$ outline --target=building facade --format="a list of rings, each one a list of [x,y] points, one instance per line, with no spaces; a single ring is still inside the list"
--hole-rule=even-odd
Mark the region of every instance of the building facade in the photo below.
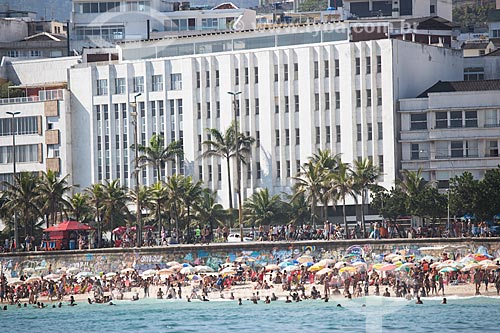
[[[12,177],[14,169],[13,150],[13,138],[15,134],[16,148],[16,171],[38,173],[50,170],[56,171],[60,176],[72,175],[71,121],[70,102],[70,94],[66,87],[66,71],[69,66],[77,63],[78,58],[60,58],[54,59],[25,60],[19,61],[4,60],[0,69],[0,80],[13,82],[19,88],[25,90],[25,97],[0,99],[0,181],[12,182]],[[73,185],[71,177],[68,182]]]
[[[329,149],[334,153],[342,154],[343,161],[351,163],[356,159],[369,158],[384,171],[380,181],[383,186],[392,186],[399,170],[398,125],[396,106],[399,99],[415,96],[441,78],[460,79],[463,65],[459,51],[390,39],[352,43],[347,41],[346,32],[339,34],[345,37],[327,41],[322,33],[317,34],[317,41],[287,27],[285,31],[271,31],[251,34],[239,33],[216,35],[211,42],[208,36],[185,38],[176,44],[169,40],[164,41],[167,52],[185,52],[176,56],[143,59],[165,54],[158,41],[124,44],[121,52],[122,60],[106,64],[82,64],[70,70],[69,84],[72,95],[72,122],[79,125],[72,128],[74,156],[84,156],[89,163],[74,164],[74,182],[84,187],[92,183],[119,178],[124,186],[133,184],[134,155],[130,147],[133,143],[134,128],[131,115],[132,103],[136,95],[139,127],[139,143],[146,144],[153,134],[163,134],[166,145],[174,140],[182,140],[185,158],[170,164],[162,174],[183,173],[204,181],[206,186],[217,191],[221,202],[228,208],[228,185],[226,164],[218,158],[202,158],[208,128],[228,129],[234,117],[231,92],[241,92],[237,99],[237,111],[241,131],[257,139],[249,160],[242,170],[242,185],[244,199],[261,188],[268,188],[274,195],[290,191],[301,164],[320,149]],[[158,179],[151,168],[144,168],[140,178],[141,184],[150,185]],[[199,43],[204,43],[204,50],[217,51],[199,54],[187,52]],[[286,32],[295,38],[287,43]],[[220,48],[226,44],[232,46],[224,51]],[[334,30],[323,24],[325,30]],[[278,38],[283,37],[281,47]]]
[[[109,1],[97,0],[73,0],[70,29],[71,48],[79,51],[84,47],[108,47],[122,41],[150,39],[160,34],[178,34],[193,33],[193,31],[210,31],[254,29],[256,24],[256,12],[248,9],[240,9],[233,5],[214,9],[208,8],[203,10],[198,8],[191,8],[188,2],[170,2],[159,0],[136,1],[124,0]]]
[[[452,2],[448,0],[362,0],[343,0],[344,15],[347,20],[349,17],[358,18],[389,17],[421,17],[438,16],[450,21],[452,21]]]
[[[499,151],[500,135],[500,80],[485,80],[481,81],[439,82],[418,98],[400,100],[401,130],[402,159],[401,163],[402,169],[415,170],[421,168],[425,179],[437,182],[439,188],[448,188],[449,179],[466,171],[470,171],[476,180],[482,178],[487,170],[496,168],[500,163]]]

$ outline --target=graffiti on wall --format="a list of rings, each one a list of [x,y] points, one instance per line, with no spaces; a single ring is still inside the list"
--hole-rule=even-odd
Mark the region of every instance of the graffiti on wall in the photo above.
[[[297,246],[284,246],[277,244],[272,248],[268,248],[249,250],[235,248],[203,247],[194,250],[182,249],[159,249],[152,255],[150,248],[147,254],[140,251],[109,253],[105,254],[95,253],[77,253],[73,252],[63,256],[50,254],[38,255],[33,255],[29,257],[0,257],[0,269],[12,277],[17,277],[25,272],[31,272],[31,274],[54,272],[62,268],[66,269],[75,268],[79,271],[88,271],[93,273],[108,272],[118,272],[125,268],[134,268],[140,271],[150,269],[166,267],[168,262],[173,261],[195,265],[206,265],[218,270],[223,263],[234,262],[239,256],[249,256],[255,259],[253,265],[263,265],[282,262],[289,259],[295,259],[305,254],[310,255],[316,261],[327,258],[340,260],[347,257],[377,258],[382,254],[398,252],[405,255],[413,255],[417,256],[427,254],[421,251],[422,247],[414,244],[400,245],[385,244],[375,245],[355,245],[350,247],[317,245]],[[436,247],[442,253],[442,248],[450,250],[454,256],[463,257],[470,253],[488,253],[495,258],[500,256],[500,245],[495,243],[479,246],[475,244],[462,243],[458,245],[451,245],[447,247]]]

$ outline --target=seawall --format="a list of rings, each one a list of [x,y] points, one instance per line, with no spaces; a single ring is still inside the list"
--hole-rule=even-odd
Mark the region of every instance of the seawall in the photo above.
[[[141,271],[159,266],[163,268],[168,261],[188,262],[196,264],[204,264],[217,269],[218,265],[235,259],[242,255],[250,255],[256,259],[256,264],[262,264],[275,263],[290,258],[295,258],[306,253],[318,259],[327,258],[340,258],[350,252],[362,252],[366,258],[385,253],[399,251],[403,254],[427,254],[438,256],[443,252],[462,256],[479,251],[486,251],[495,258],[500,256],[500,238],[464,238],[460,239],[407,239],[312,241],[280,242],[216,243],[208,245],[178,245],[159,247],[127,248],[115,248],[65,251],[8,253],[0,254],[1,269],[9,276],[15,277],[27,267],[42,271],[41,267],[51,268],[53,272],[62,267],[68,268],[77,267],[80,271],[101,272],[116,272],[128,267],[132,267]]]

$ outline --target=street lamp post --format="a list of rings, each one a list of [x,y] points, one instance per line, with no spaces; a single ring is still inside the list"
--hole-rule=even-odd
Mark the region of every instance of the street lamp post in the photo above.
[[[16,168],[16,138],[17,126],[15,126],[15,116],[21,114],[19,113],[21,112],[18,111],[14,112],[5,112],[8,114],[12,116],[11,121],[12,140],[13,144],[13,182],[17,181],[16,180],[16,173],[17,175]],[[14,235],[15,249],[17,250],[19,243],[18,227],[17,218],[17,213],[15,209],[14,212]]]
[[[241,168],[239,154],[239,134],[237,116],[237,105],[236,101],[237,96],[241,94],[241,90],[237,92],[227,92],[232,96],[234,119],[235,144],[236,166],[236,171],[237,175],[236,179],[237,183],[238,207],[238,219],[240,231],[240,239],[243,243],[243,232],[242,211],[242,207],[241,184],[241,179],[240,170]]]
[[[142,247],[142,228],[141,211],[139,193],[139,176],[140,169],[139,165],[138,144],[138,121],[137,102],[137,98],[143,94],[139,93],[134,96],[134,101],[131,105],[133,109],[131,113],[133,118],[134,132],[134,142],[135,158],[134,169],[135,176],[136,208],[136,222],[137,226],[136,235],[136,243],[137,247]]]

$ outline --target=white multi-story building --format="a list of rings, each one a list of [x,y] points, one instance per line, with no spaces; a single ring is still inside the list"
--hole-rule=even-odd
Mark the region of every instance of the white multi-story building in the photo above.
[[[78,57],[67,58],[13,61],[4,58],[0,73],[1,79],[13,81],[17,88],[25,91],[25,97],[0,99],[0,181],[12,182],[14,164],[13,155],[13,137],[15,134],[16,146],[16,172],[28,172],[39,173],[43,171],[53,170],[63,177],[72,173],[71,124],[70,95],[66,87],[66,68],[77,63]],[[72,183],[70,178],[68,183]]]
[[[131,103],[137,95],[139,142],[145,144],[154,133],[163,134],[167,145],[173,140],[183,140],[184,160],[168,165],[166,173],[181,172],[203,180],[206,186],[218,191],[220,201],[228,206],[228,187],[226,163],[217,158],[201,158],[208,128],[227,129],[233,120],[232,97],[227,92],[242,92],[237,98],[240,129],[256,139],[249,162],[243,169],[243,196],[247,197],[257,190],[266,187],[273,193],[289,192],[300,165],[320,149],[329,149],[334,153],[340,153],[344,162],[370,157],[383,171],[382,186],[392,186],[399,170],[397,102],[400,98],[414,97],[440,79],[459,80],[462,76],[463,60],[459,51],[391,39],[352,43],[347,40],[347,27],[343,25],[323,24],[317,26],[267,30],[250,33],[231,33],[125,44],[120,47],[121,60],[105,64],[82,64],[70,70],[69,86],[72,94],[73,134],[73,154],[88,163],[73,163],[74,181],[84,187],[96,182],[118,178],[126,185],[132,185],[133,152],[130,147],[133,143],[134,128],[132,124]],[[151,167],[142,171],[141,184],[152,184],[156,178]]]
[[[386,17],[423,17],[438,16],[452,22],[452,1],[448,0],[343,0],[343,5],[344,15],[346,19],[354,17],[355,18]]]
[[[482,178],[487,170],[496,168],[500,163],[499,151],[500,133],[500,80],[484,80],[478,81],[438,82],[416,98],[406,99],[401,99],[399,111],[401,119],[402,168],[410,170],[422,169],[424,179],[438,182],[438,187],[447,188],[449,179],[466,171],[471,172],[476,179]]]
[[[144,1],[130,0],[73,0],[70,29],[71,49],[80,50],[84,47],[108,47],[118,42],[156,38],[159,33],[181,34],[199,32],[230,30],[243,30],[254,29],[256,25],[256,14],[254,10],[236,8],[233,4],[228,3],[206,10],[195,9],[191,10],[189,2],[172,2],[161,0],[148,0]]]

